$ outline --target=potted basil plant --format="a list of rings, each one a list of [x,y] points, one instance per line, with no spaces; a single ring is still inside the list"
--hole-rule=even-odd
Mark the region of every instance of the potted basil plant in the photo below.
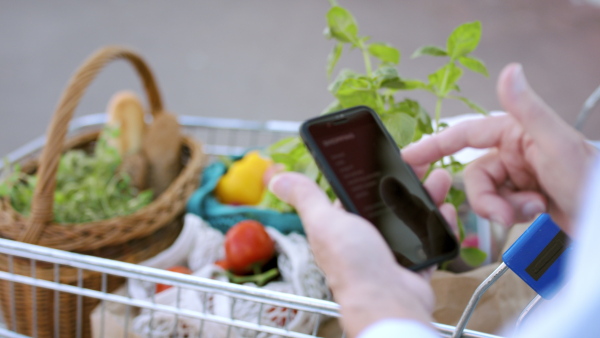
[[[410,58],[429,56],[436,57],[442,60],[442,65],[429,74],[426,80],[409,79],[401,76],[397,68],[402,58],[401,52],[390,44],[382,42],[371,42],[370,37],[360,35],[356,20],[348,10],[338,5],[334,0],[330,0],[331,6],[326,16],[327,24],[324,35],[335,43],[327,61],[327,76],[331,78],[341,57],[350,52],[361,52],[364,62],[364,70],[341,69],[328,87],[335,99],[322,113],[327,113],[359,105],[369,106],[379,114],[386,127],[400,148],[418,140],[425,135],[439,132],[448,126],[441,121],[443,103],[447,100],[458,100],[464,103],[468,109],[483,114],[488,114],[483,108],[460,93],[459,81],[466,70],[488,76],[488,72],[483,62],[472,55],[479,43],[481,35],[481,23],[477,21],[462,24],[455,29],[447,39],[445,47],[428,45],[417,49]],[[268,151],[274,161],[282,164],[289,170],[303,173],[315,180],[333,200],[335,196],[299,137],[290,137],[282,140],[272,145]],[[481,266],[487,255],[477,248],[462,246],[460,254],[460,259],[472,267]],[[400,98],[400,94],[411,91],[424,91],[431,94],[435,101],[435,110],[431,116],[417,100],[405,97]],[[465,165],[451,156],[432,165],[431,169],[438,167],[445,168],[455,175],[459,175]],[[453,186],[446,200],[459,208],[465,205],[465,195],[463,190]],[[271,194],[266,194],[262,206],[289,212],[290,208]],[[465,224],[459,217],[460,242],[465,239]]]

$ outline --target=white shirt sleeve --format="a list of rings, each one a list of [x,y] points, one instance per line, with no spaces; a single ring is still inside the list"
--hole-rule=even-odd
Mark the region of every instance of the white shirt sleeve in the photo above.
[[[364,329],[356,338],[387,338],[408,337],[431,338],[439,338],[440,336],[435,330],[417,321],[413,320],[391,318],[378,321]]]
[[[543,306],[531,313],[524,323],[522,328],[515,332],[515,336],[520,338],[557,337],[576,337],[581,338],[590,337],[598,337],[600,330],[600,266],[598,262],[600,254],[600,158],[598,158],[590,173],[581,202],[582,208],[577,219],[573,247],[566,268],[567,283],[561,291],[552,299],[545,302]]]

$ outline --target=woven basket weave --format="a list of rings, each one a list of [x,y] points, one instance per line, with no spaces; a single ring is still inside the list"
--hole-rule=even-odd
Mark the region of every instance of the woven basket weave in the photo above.
[[[98,138],[99,130],[86,133],[65,141],[69,123],[80,100],[86,89],[98,73],[110,62],[120,59],[128,61],[134,68],[141,79],[148,98],[150,109],[153,116],[163,113],[162,101],[152,73],[142,58],[132,51],[122,47],[110,46],[101,49],[91,56],[72,77],[60,100],[47,132],[45,145],[39,159],[26,164],[22,168],[38,175],[38,182],[34,194],[30,216],[26,217],[16,212],[6,198],[0,200],[0,237],[84,254],[133,263],[137,263],[152,257],[171,245],[182,229],[182,218],[187,200],[197,186],[201,171],[206,161],[206,157],[198,143],[183,135],[181,139],[183,170],[165,191],[147,206],[130,215],[99,221],[65,226],[53,222],[53,199],[56,182],[56,173],[61,154],[68,149],[89,147]],[[97,299],[76,296],[47,289],[4,281],[0,283],[0,301],[5,322],[9,329],[28,336],[47,337],[57,336],[61,337],[90,336],[89,313],[99,303]],[[53,265],[0,254],[0,270],[51,281],[58,280],[62,283],[102,290],[102,274],[92,271],[83,271],[63,265],[58,271]],[[124,282],[121,278],[106,276],[106,291],[111,292]]]

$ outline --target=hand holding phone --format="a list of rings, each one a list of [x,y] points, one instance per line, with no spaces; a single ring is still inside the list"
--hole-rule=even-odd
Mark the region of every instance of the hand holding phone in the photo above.
[[[361,106],[317,117],[306,121],[301,127],[300,134],[323,174],[346,209],[368,220],[379,230],[400,264],[412,270],[418,270],[457,256],[459,246],[454,235],[433,202],[408,164],[401,159],[400,151],[375,112],[369,108]]]

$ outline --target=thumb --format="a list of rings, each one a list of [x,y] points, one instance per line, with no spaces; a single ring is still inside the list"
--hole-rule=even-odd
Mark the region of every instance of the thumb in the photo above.
[[[532,136],[536,143],[551,146],[558,142],[557,134],[568,132],[570,129],[569,125],[556,114],[530,87],[524,75],[521,64],[514,63],[506,66],[501,73],[498,81],[497,88],[498,95],[500,102],[505,110],[518,121],[525,131]]]
[[[293,206],[301,217],[305,217],[320,211],[322,208],[332,208],[332,203],[322,189],[311,179],[301,174],[292,172],[287,172],[275,175],[269,182],[269,189],[283,201]]]

